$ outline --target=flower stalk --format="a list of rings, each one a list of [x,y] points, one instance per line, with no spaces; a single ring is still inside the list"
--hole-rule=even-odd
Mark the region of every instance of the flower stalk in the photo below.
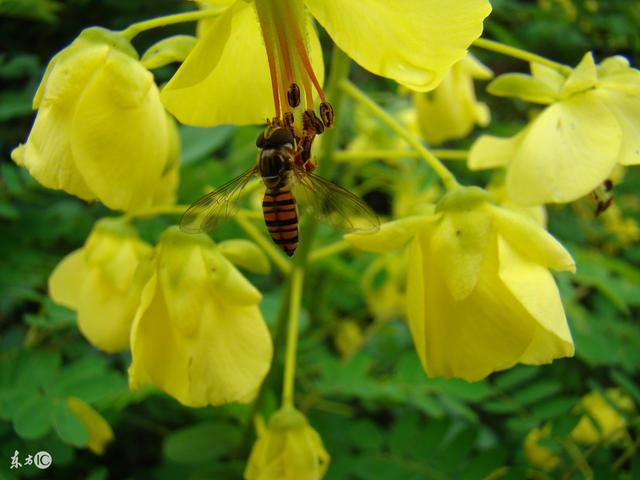
[[[287,329],[287,334],[282,401],[282,406],[294,406],[294,384],[296,365],[297,342],[298,332],[298,324],[300,313],[304,276],[304,270],[300,267],[295,267],[291,274],[291,288],[289,300],[289,305]]]
[[[346,79],[340,83],[340,88],[352,98],[359,103],[404,139],[435,172],[441,179],[447,190],[451,190],[459,186],[455,177],[434,154],[427,149],[421,142],[367,95],[355,85]]]
[[[569,75],[572,71],[572,68],[568,66],[533,53],[492,40],[482,38],[478,38],[473,42],[473,46],[498,53],[518,59],[522,60],[529,63],[537,63],[553,69],[565,75]]]
[[[154,18],[134,23],[120,32],[127,40],[131,40],[139,34],[145,31],[174,24],[190,22],[213,17],[219,15],[225,9],[222,7],[213,7],[203,10],[199,10],[175,14]]]

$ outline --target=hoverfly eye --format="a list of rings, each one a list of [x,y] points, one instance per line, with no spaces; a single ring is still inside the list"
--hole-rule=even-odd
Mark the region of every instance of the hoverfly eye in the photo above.
[[[256,146],[261,149],[263,148],[265,144],[265,140],[264,131],[263,130],[258,136],[256,140]]]

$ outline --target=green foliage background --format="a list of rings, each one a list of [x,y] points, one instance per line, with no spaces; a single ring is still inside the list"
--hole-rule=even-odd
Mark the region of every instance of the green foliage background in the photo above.
[[[354,479],[549,478],[640,478],[639,416],[626,414],[632,442],[625,446],[597,446],[577,451],[567,448],[566,437],[578,420],[575,408],[583,394],[613,386],[621,388],[640,406],[640,247],[636,241],[626,245],[590,213],[589,204],[550,208],[550,229],[577,258],[578,274],[557,276],[576,345],[576,357],[538,368],[517,367],[474,384],[425,377],[413,349],[410,336],[401,317],[376,325],[362,298],[359,281],[372,256],[348,252],[316,264],[306,285],[297,378],[299,404],[322,437],[333,459],[327,479]],[[88,205],[65,194],[44,189],[9,160],[10,149],[25,138],[32,120],[31,99],[48,59],[91,23],[121,29],[136,20],[193,8],[178,0],[0,0],[0,152],[0,453],[0,478],[101,479],[241,478],[252,435],[249,406],[232,405],[220,408],[186,409],[167,396],[151,390],[128,391],[126,376],[129,354],[107,356],[93,349],[77,332],[74,313],[51,303],[46,294],[48,274],[63,256],[82,245],[95,219],[112,214],[99,204]],[[486,35],[573,65],[591,48],[599,59],[618,53],[627,55],[635,66],[640,65],[640,3],[623,0],[530,1],[493,0],[494,12],[486,24]],[[256,128],[221,127],[214,129],[182,128],[181,204],[196,199],[207,185],[219,185],[254,162]],[[63,401],[69,396],[77,396],[97,408],[113,427],[116,438],[102,457],[85,450],[87,432]],[[527,431],[548,421],[553,425],[553,435],[543,443],[563,458],[563,468],[551,474],[535,470],[526,463],[522,446]],[[341,360],[330,340],[340,321],[355,320],[369,335],[362,349],[348,360]],[[487,98],[493,111],[492,131],[505,134],[517,130],[526,119],[527,107],[519,102]],[[409,100],[395,96],[396,87],[355,67],[353,79],[390,110],[400,109]],[[398,172],[378,162],[360,166],[340,165],[335,176],[357,192],[359,178],[394,180]],[[616,203],[625,216],[640,221],[640,174],[632,169],[616,191]],[[264,294],[262,310],[272,328],[278,313],[282,280],[276,271],[268,277],[248,276]],[[10,457],[16,449],[23,456],[47,449],[54,458],[53,467],[43,472],[31,467],[10,471]],[[164,217],[137,222],[142,235],[151,242],[176,218]],[[475,52],[497,72],[525,70],[526,65],[504,57]],[[144,33],[135,43],[140,51],[169,32],[192,32],[191,25]],[[280,367],[276,364],[263,410],[267,415],[277,406]],[[378,188],[367,197],[381,214],[388,213],[391,189]],[[346,140],[355,133],[354,109],[347,107],[339,125]],[[232,222],[221,231],[219,239],[244,236]],[[461,165],[453,168],[469,182],[486,180],[486,174],[470,176]],[[336,240],[334,232],[322,230],[319,243]],[[171,68],[156,73],[159,83],[168,78]],[[447,146],[465,149],[471,139]],[[424,170],[424,188],[435,180]],[[380,126],[379,138],[391,135]]]

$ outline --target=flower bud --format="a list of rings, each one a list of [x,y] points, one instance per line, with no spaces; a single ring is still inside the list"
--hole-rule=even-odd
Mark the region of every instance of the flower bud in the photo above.
[[[132,364],[129,370],[130,385],[135,388],[143,384],[153,384],[185,405],[195,407],[233,402],[248,402],[252,400],[269,368],[272,356],[272,345],[270,335],[258,306],[261,295],[224,256],[207,235],[186,235],[176,227],[170,227],[161,237],[153,264],[153,273],[143,289],[140,306],[136,314],[131,335]]]
[[[152,248],[140,239],[134,229],[120,220],[108,218],[98,221],[83,247],[67,255],[54,270],[49,279],[49,292],[54,301],[77,311],[78,327],[87,340],[99,349],[111,353],[128,349],[130,329],[139,300],[146,273],[146,265],[152,254]]]
[[[322,440],[318,434],[309,424],[304,415],[292,407],[285,406],[273,415],[266,430],[260,434],[252,450],[244,475],[245,480],[318,480],[322,479],[328,467],[330,458],[323,445]]]
[[[52,59],[33,100],[33,108],[39,110],[26,143],[13,150],[12,157],[16,163],[27,168],[33,177],[48,188],[60,189],[86,200],[99,200],[111,209],[134,210],[150,205],[156,190],[161,188],[172,152],[171,136],[176,127],[167,118],[151,73],[140,65],[134,48],[118,34],[94,26],[82,32],[76,40]]]
[[[106,447],[113,439],[114,435],[110,425],[95,409],[81,399],[74,397],[69,397],[67,400],[67,405],[81,420],[88,433],[88,439],[86,447],[93,452],[99,455],[103,454]]]

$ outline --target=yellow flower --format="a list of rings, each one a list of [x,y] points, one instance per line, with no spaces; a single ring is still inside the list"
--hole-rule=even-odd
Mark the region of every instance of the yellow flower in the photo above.
[[[529,462],[536,467],[546,471],[553,470],[560,462],[560,457],[547,447],[542,446],[539,442],[541,439],[548,438],[551,434],[551,428],[548,424],[542,427],[537,427],[530,431],[527,435],[524,442],[524,448],[525,454]]]
[[[140,239],[133,228],[120,220],[107,218],[97,222],[83,247],[70,253],[56,266],[49,279],[49,290],[51,297],[55,302],[76,310],[79,329],[89,342],[101,350],[112,353],[128,349],[130,329],[139,300],[146,270],[145,266],[152,254],[152,248]]]
[[[378,233],[366,236],[349,235],[345,238],[356,246],[370,251],[383,252],[403,245],[412,238],[409,248],[406,303],[408,321],[416,349],[428,375],[463,378],[468,381],[478,381],[494,371],[508,368],[517,363],[536,364],[550,363],[555,358],[574,355],[574,348],[557,288],[548,268],[573,271],[574,263],[569,253],[550,235],[537,224],[520,214],[488,203],[487,193],[475,187],[456,189],[443,197],[433,215],[410,217],[384,225]]]
[[[338,323],[334,332],[333,339],[333,343],[340,356],[344,359],[348,359],[360,350],[364,342],[364,335],[358,323],[352,320],[341,320]]]
[[[418,122],[422,136],[427,142],[436,144],[455,139],[464,138],[471,132],[476,124],[483,127],[488,126],[490,119],[490,112],[487,105],[476,100],[474,88],[474,79],[489,80],[493,75],[492,71],[478,60],[470,53],[465,58],[455,64],[446,74],[443,80],[434,91],[426,93],[414,92],[413,99],[418,115]]]
[[[626,427],[627,423],[623,415],[616,410],[612,405],[624,412],[633,412],[635,408],[631,398],[618,389],[609,388],[605,391],[606,399],[599,393],[595,391],[586,395],[581,399],[580,406],[585,413],[571,433],[571,438],[580,443],[592,445],[602,442],[608,444],[618,442],[624,439],[627,435]]]
[[[133,389],[143,384],[153,384],[185,405],[195,407],[238,401],[247,402],[252,400],[269,368],[272,356],[272,344],[268,329],[258,307],[261,295],[224,256],[207,235],[185,235],[175,226],[164,232],[157,247],[153,274],[143,289],[141,301],[132,327],[131,338],[132,364],[129,370],[130,385]]]
[[[27,168],[33,177],[48,188],[60,189],[86,200],[99,200],[111,209],[132,210],[150,205],[156,188],[164,188],[161,183],[173,152],[170,138],[176,128],[167,118],[151,73],[138,64],[136,51],[116,33],[94,27],[83,31],[75,41],[52,59],[33,100],[33,108],[38,110],[35,121],[26,143],[13,150],[12,157],[16,163]]]
[[[87,446],[88,449],[99,455],[103,454],[106,447],[113,439],[113,432],[108,422],[94,409],[88,404],[82,400],[74,397],[67,398],[67,405],[81,420],[88,432],[89,436]]]
[[[266,430],[260,433],[251,453],[244,475],[245,480],[318,480],[322,479],[328,467],[330,458],[324,447],[320,436],[309,424],[303,414],[291,407],[284,407],[273,415]]]
[[[628,165],[640,163],[640,77],[640,71],[629,67],[628,61],[621,57],[610,57],[597,66],[589,52],[567,78],[552,69],[536,64],[531,65],[532,76],[521,74],[506,74],[496,78],[488,88],[491,93],[501,96],[513,96],[532,102],[548,105],[527,127],[509,139],[483,135],[475,142],[470,152],[469,166],[473,169],[507,166],[506,182],[508,195],[517,202],[529,205],[570,202],[592,191],[606,180],[617,164]]]
[[[198,43],[176,74],[162,91],[162,99],[167,108],[183,123],[205,126],[224,123],[245,124],[258,123],[291,110],[288,95],[293,82],[300,88],[302,104],[312,110],[314,89],[325,102],[322,90],[323,68],[320,44],[307,10],[319,21],[337,45],[363,67],[373,73],[393,79],[415,90],[424,91],[432,89],[441,81],[449,67],[464,57],[467,48],[481,33],[483,20],[491,10],[488,0],[459,0],[444,2],[437,0],[404,0],[400,2],[323,0],[284,0],[277,2],[266,0],[237,0],[203,31]]]

